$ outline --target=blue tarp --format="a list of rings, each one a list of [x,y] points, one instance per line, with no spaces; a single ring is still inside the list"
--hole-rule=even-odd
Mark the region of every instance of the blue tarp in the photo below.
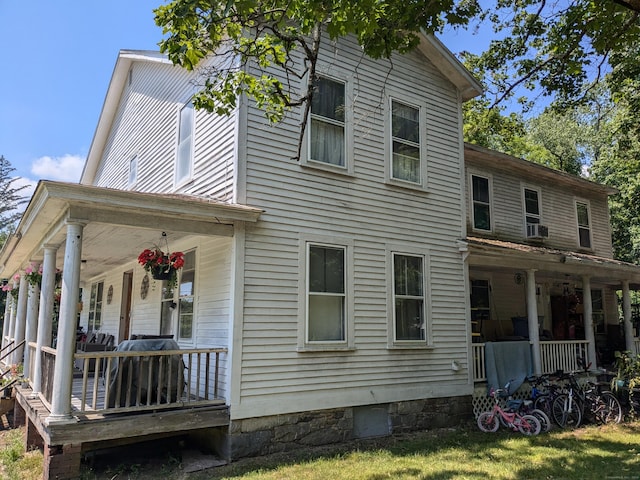
[[[486,342],[485,347],[485,365],[487,381],[487,387],[489,392],[493,389],[504,388],[507,383],[509,383],[509,393],[515,392],[524,381],[526,377],[530,376],[533,372],[531,350],[529,341],[509,341],[507,342]]]

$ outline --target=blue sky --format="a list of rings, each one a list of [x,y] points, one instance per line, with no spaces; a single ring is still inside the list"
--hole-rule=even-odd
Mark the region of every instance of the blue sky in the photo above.
[[[16,170],[15,174],[33,187],[39,179],[78,181],[93,137],[108,85],[119,50],[124,49],[157,50],[163,32],[154,23],[153,9],[162,4],[164,0],[110,0],[106,1],[32,0],[27,2],[12,0],[0,0],[0,30],[3,40],[0,80],[0,152]],[[478,47],[478,42],[460,34],[447,34],[444,42],[454,52],[473,46]]]

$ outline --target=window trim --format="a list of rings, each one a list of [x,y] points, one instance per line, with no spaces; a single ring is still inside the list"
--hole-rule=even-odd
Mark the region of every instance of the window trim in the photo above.
[[[352,239],[343,237],[323,236],[303,234],[299,238],[299,250],[298,269],[299,273],[298,318],[298,352],[317,351],[335,351],[354,350],[354,289],[353,285],[354,271],[354,243]],[[308,302],[309,294],[308,269],[309,249],[311,245],[315,245],[327,247],[344,249],[345,293],[345,316],[344,323],[345,339],[340,341],[308,341]]]
[[[590,202],[587,200],[576,198],[574,201],[574,211],[576,223],[577,244],[578,248],[588,250],[593,250],[593,225]],[[589,245],[585,246],[581,244],[580,230],[584,227],[579,224],[578,205],[583,204],[586,208],[588,219],[588,231]]]
[[[176,188],[177,188],[191,181],[193,177],[195,142],[195,135],[196,111],[193,105],[192,99],[190,99],[180,107],[178,111],[177,127],[176,132],[175,162],[174,167],[174,183]],[[192,118],[190,126],[191,131],[188,138],[190,142],[189,149],[189,160],[188,171],[183,178],[178,178],[179,168],[179,154],[181,145],[180,138],[181,134],[182,114],[186,108],[191,108],[192,112]]]
[[[473,171],[469,171],[468,178],[469,200],[469,210],[471,230],[477,232],[492,233],[494,228],[493,196],[493,175]],[[475,201],[473,195],[473,177],[483,178],[488,180],[488,190],[489,200],[488,204],[489,208],[489,229],[484,229],[476,227],[475,222],[475,214],[474,207]]]
[[[345,166],[339,166],[315,160],[310,158],[311,152],[311,108],[309,108],[308,115],[306,119],[302,117],[305,109],[301,109],[301,121],[306,124],[305,132],[302,141],[299,163],[301,166],[338,174],[352,176],[354,175],[354,165],[353,156],[354,144],[353,139],[354,135],[353,126],[353,83],[349,75],[345,72],[335,72],[335,66],[332,66],[332,74],[327,73],[325,68],[318,67],[316,75],[343,84],[345,88],[345,111],[344,128],[345,142],[344,146],[345,150]],[[306,75],[301,82],[303,89],[303,95],[306,95],[306,91],[309,81],[308,75]]]
[[[399,94],[392,94],[387,96],[385,106],[385,183],[395,186],[416,190],[424,191],[428,189],[427,140],[427,117],[426,115],[427,107],[425,103],[419,103],[413,99],[409,100],[405,97]],[[420,166],[419,168],[420,182],[413,182],[393,177],[393,102],[409,107],[418,109],[419,131]]]
[[[524,237],[528,236],[527,235],[527,228],[529,224],[527,221],[527,217],[538,217],[538,224],[543,224],[542,197],[542,193],[540,188],[531,186],[530,185],[522,184],[521,193],[522,191],[523,224],[524,222]],[[538,199],[538,214],[530,214],[527,212],[526,195],[527,190],[533,191],[537,193]]]
[[[426,249],[418,249],[405,245],[387,245],[386,250],[387,305],[388,342],[387,349],[431,349],[434,345],[433,339],[431,293],[431,271],[430,252]],[[423,310],[425,327],[425,340],[396,340],[395,323],[395,278],[394,259],[395,255],[402,255],[416,257],[421,257],[423,261],[423,284],[424,306]]]

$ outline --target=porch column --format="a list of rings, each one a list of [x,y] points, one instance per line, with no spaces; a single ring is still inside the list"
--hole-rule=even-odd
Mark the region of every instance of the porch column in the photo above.
[[[623,280],[622,283],[623,309],[623,315],[625,339],[625,350],[635,353],[639,353],[634,351],[634,335],[632,321],[631,301],[630,292],[630,285],[628,280]]]
[[[20,279],[18,301],[14,328],[14,332],[15,346],[16,346],[25,339],[26,319],[28,292],[28,282],[25,275],[21,275]],[[23,362],[24,345],[15,350],[12,356],[12,364],[19,364]]]
[[[28,343],[36,341],[38,314],[40,292],[40,288],[37,284],[33,285],[29,283],[28,289],[29,291],[27,308],[26,323],[25,341],[23,374],[25,379],[32,379],[31,362],[31,350]]]
[[[14,339],[15,331],[15,323],[18,299],[16,293],[16,288],[18,284],[15,280],[13,283],[13,290],[11,290],[11,309],[10,313],[8,330],[7,335],[10,340]],[[11,359],[10,357],[6,359],[6,363],[10,363]]]
[[[527,307],[529,334],[529,340],[531,344],[534,374],[540,375],[542,371],[540,347],[539,334],[538,316],[536,294],[536,290],[535,269],[531,269],[527,271]]]
[[[11,313],[13,298],[8,290],[5,301],[5,310],[3,319],[3,323],[2,338],[0,342],[1,347],[4,348],[8,343],[7,337],[9,336],[9,328],[11,320]]]
[[[588,349],[588,359],[585,360],[587,364],[591,361],[591,368],[597,368],[595,337],[593,326],[592,309],[592,302],[590,278],[589,276],[583,276],[582,279],[583,299],[584,305],[584,319],[585,339],[588,343],[587,347]]]
[[[73,358],[75,351],[76,325],[81,260],[82,238],[84,223],[76,221],[67,221],[66,241],[64,258],[59,322],[58,326],[55,369],[50,415],[46,419],[46,424],[57,423],[65,423],[73,421],[71,414],[71,399],[73,375]]]
[[[58,246],[44,245],[44,253],[42,283],[40,294],[40,307],[39,311],[35,357],[32,388],[34,396],[41,392],[42,384],[42,346],[50,347],[52,339],[52,331],[53,311],[55,291],[55,283],[56,267],[55,262]]]

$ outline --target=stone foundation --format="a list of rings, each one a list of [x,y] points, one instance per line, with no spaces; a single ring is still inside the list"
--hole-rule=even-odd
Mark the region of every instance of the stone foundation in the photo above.
[[[225,444],[223,455],[230,460],[295,450],[305,446],[316,446],[333,444],[370,436],[377,436],[454,426],[473,418],[471,396],[465,396],[407,401],[381,405],[362,406],[238,420],[231,422]],[[378,423],[368,430],[359,429],[357,424],[365,424],[368,418]]]

